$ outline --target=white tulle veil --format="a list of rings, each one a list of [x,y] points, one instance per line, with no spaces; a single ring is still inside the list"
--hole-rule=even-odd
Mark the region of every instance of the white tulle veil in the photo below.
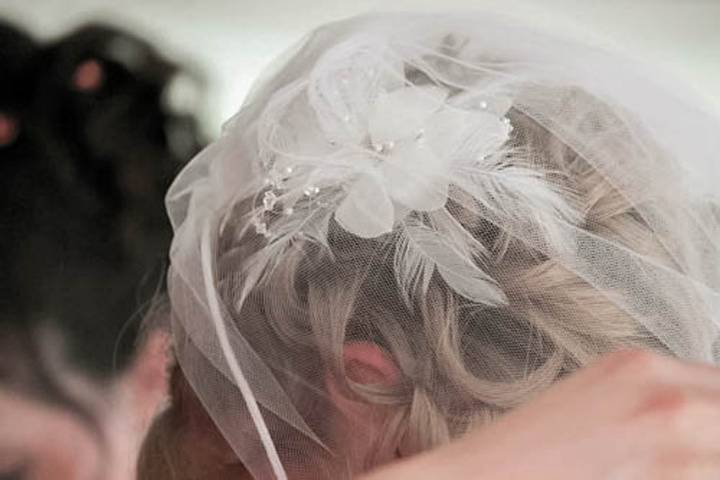
[[[559,376],[612,348],[636,342],[685,358],[718,363],[720,314],[720,123],[686,87],[620,56],[549,35],[495,16],[467,13],[451,15],[378,14],[321,26],[274,64],[255,86],[239,113],[227,123],[220,138],[194,159],[180,175],[168,194],[168,209],[175,231],[169,277],[173,333],[178,362],[201,400],[239,458],[256,478],[342,478],[354,474],[325,425],[333,415],[324,380],[328,371],[343,375],[336,363],[343,342],[353,339],[376,342],[402,363],[395,351],[412,352],[408,362],[439,355],[427,321],[438,297],[458,308],[452,342],[463,370],[508,392],[526,387],[536,371],[554,367]],[[580,346],[577,350],[527,318],[528,288],[507,270],[557,268],[571,276],[588,297],[566,297],[559,309],[534,297],[532,303]],[[494,400],[456,402],[463,392],[443,372],[442,362],[434,359],[435,371],[403,366],[402,391],[424,390],[452,426]],[[599,179],[629,206],[626,214],[654,249],[644,249],[589,215],[591,188],[580,194],[570,179],[580,171]],[[342,272],[359,272],[360,284],[346,297],[347,312],[309,310],[315,290],[330,291],[348,277]],[[631,333],[595,337],[594,301],[620,313]],[[546,154],[560,147],[568,164],[548,164]],[[527,124],[555,143],[527,140]],[[331,323],[343,315],[349,319],[339,338]],[[401,312],[395,317],[374,315],[376,309]],[[414,330],[424,330],[422,341],[414,339]]]

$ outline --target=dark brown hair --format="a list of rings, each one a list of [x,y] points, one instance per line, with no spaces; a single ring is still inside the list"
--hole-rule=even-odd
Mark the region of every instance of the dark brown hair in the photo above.
[[[171,402],[167,409],[156,419],[145,439],[139,457],[137,471],[137,480],[219,480],[226,479],[241,480],[250,477],[217,429],[178,366],[174,366],[171,373],[170,386]]]

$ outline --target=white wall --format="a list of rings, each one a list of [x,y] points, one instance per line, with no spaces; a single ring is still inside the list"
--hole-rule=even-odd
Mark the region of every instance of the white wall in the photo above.
[[[222,120],[236,110],[252,81],[270,59],[317,24],[357,13],[387,9],[400,10],[436,10],[454,8],[479,8],[509,13],[539,24],[561,29],[600,43],[618,46],[631,54],[656,63],[684,78],[704,94],[714,106],[720,107],[720,0],[439,0],[114,0],[0,0],[0,15],[21,21],[36,34],[47,37],[55,35],[87,19],[102,19],[131,28],[183,58],[190,59],[208,73],[210,88],[204,120],[209,132],[216,132]]]

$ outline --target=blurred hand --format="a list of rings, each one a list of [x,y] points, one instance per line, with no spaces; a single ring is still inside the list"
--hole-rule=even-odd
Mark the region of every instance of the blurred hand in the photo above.
[[[98,393],[97,386],[74,377],[74,383],[65,387],[88,401],[87,408],[96,413],[99,431],[93,431],[71,411],[0,386],[0,478],[20,478],[32,480],[131,480],[135,478],[137,454],[145,432],[166,394],[166,360],[167,338],[161,333],[152,333],[132,366],[107,393]]]
[[[612,354],[593,365],[560,382],[524,406],[510,413],[494,424],[480,429],[449,445],[387,467],[367,476],[364,480],[414,479],[493,480],[533,479],[538,480],[665,480],[720,480],[720,370],[710,366],[688,363],[642,351],[631,351]]]

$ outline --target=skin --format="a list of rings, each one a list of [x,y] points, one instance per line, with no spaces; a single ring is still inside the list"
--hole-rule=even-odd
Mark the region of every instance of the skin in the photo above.
[[[0,430],[3,434],[0,438],[0,471],[5,475],[20,471],[25,475],[19,477],[30,479],[56,478],[62,480],[75,479],[79,480],[92,479],[100,464],[99,453],[92,434],[80,421],[61,409],[49,407],[39,402],[8,391],[0,391]]]
[[[154,422],[143,449],[139,468],[143,479],[162,480],[252,480],[253,476],[246,469],[220,433],[180,369],[175,367],[170,380],[171,404]],[[360,471],[377,438],[383,434],[383,427],[389,408],[370,405],[347,397],[345,389],[338,385],[332,375],[328,373],[325,378],[330,397],[338,408],[339,416],[328,421],[334,428],[331,434],[333,445],[344,445],[344,460],[354,471]],[[380,348],[365,342],[347,343],[344,350],[346,376],[357,383],[380,383],[397,381],[399,372],[389,357]],[[300,478],[296,473],[291,475],[292,480],[313,480],[317,477],[310,471]],[[390,452],[385,461],[395,460],[395,452]],[[285,464],[286,468],[291,471],[297,466]]]
[[[632,351],[613,354],[559,383],[521,408],[509,414],[493,425],[477,431],[447,446],[414,458],[395,463],[366,476],[361,480],[435,479],[439,478],[497,480],[533,479],[538,480],[645,480],[715,480],[720,478],[720,370],[709,366],[687,363],[641,351]]]
[[[151,339],[134,365],[108,392],[100,391],[96,385],[75,378],[69,390],[83,396],[90,411],[97,412],[100,433],[72,412],[0,386],[0,479],[45,480],[134,480],[135,460],[142,436],[164,396],[165,387],[164,370],[164,338],[158,337]]]
[[[720,476],[720,369],[660,356],[644,351],[629,351],[612,354],[559,382],[542,394],[497,421],[447,445],[423,454],[403,459],[388,457],[386,466],[362,476],[360,480],[436,480],[441,477],[456,480],[658,480],[717,480]],[[180,458],[187,462],[181,470],[189,476],[177,478],[246,480],[253,479],[212,426],[211,422],[199,405],[187,409],[194,413],[184,420]],[[329,393],[350,423],[354,441],[348,450],[356,460],[367,455],[383,432],[380,427],[383,411],[368,411],[369,406],[348,400],[330,382]],[[346,346],[346,362],[348,373],[355,381],[375,383],[394,380],[397,373],[389,358],[365,344]],[[197,403],[187,385],[181,382],[186,391],[184,396]],[[177,477],[154,474],[153,479]],[[370,435],[358,441],[360,431]]]

